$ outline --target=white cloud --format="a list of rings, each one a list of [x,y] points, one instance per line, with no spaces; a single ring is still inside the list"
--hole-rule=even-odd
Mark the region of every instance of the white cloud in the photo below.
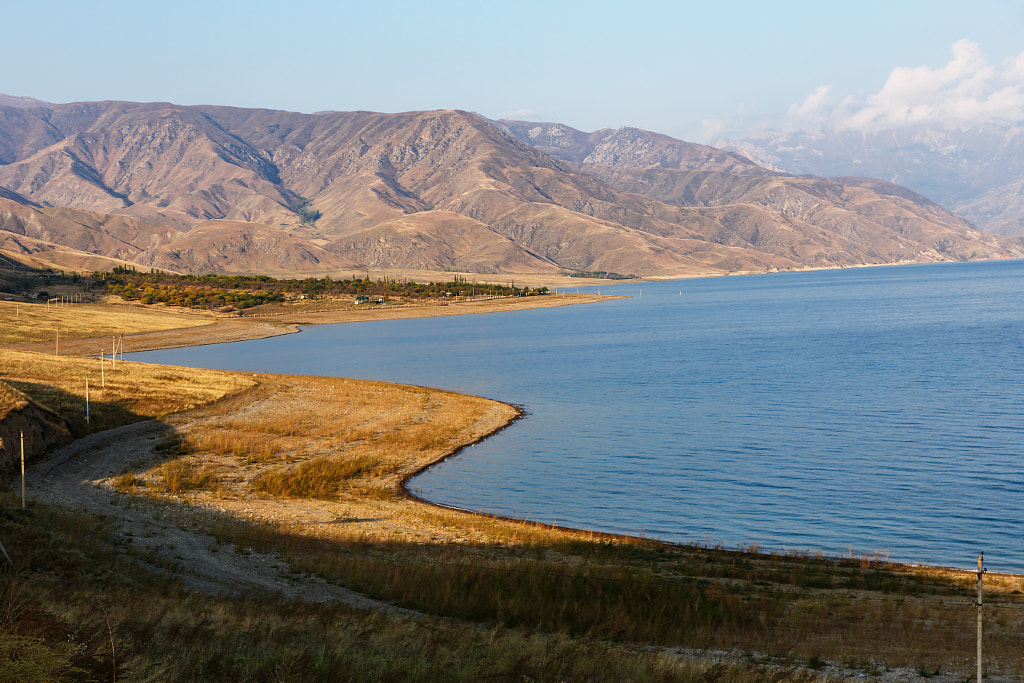
[[[862,99],[847,96],[837,103],[831,96],[831,86],[821,86],[802,103],[790,107],[787,117],[790,127],[821,128],[829,125],[839,130],[869,130],[915,124],[939,124],[949,126],[971,125],[993,120],[1024,121],[1024,52],[1013,59],[1006,61],[1001,70],[989,64],[978,45],[970,40],[960,40],[952,46],[952,59],[939,69],[925,66],[895,68],[879,91]]]
[[[823,110],[829,103],[829,97],[832,87],[831,85],[824,85],[818,87],[815,92],[808,96],[802,104],[791,106],[788,113],[789,117],[808,118],[813,118],[821,116]]]

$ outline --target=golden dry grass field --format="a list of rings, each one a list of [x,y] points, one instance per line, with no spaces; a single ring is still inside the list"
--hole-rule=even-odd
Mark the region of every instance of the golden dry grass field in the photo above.
[[[65,305],[0,301],[0,345],[30,342],[51,342],[56,350],[59,335],[67,340],[87,338],[103,338],[108,346],[112,335],[197,327],[212,324],[215,320],[212,316],[201,314],[189,314],[137,307],[117,306],[94,304],[71,304]]]
[[[40,353],[0,349],[0,380],[24,393],[40,405],[67,420],[73,434],[78,436],[138,420],[166,415],[209,403],[254,385],[254,381],[246,375],[221,371],[114,361],[109,357],[104,359],[49,355]],[[85,409],[87,382],[90,402],[90,421],[86,424]]]

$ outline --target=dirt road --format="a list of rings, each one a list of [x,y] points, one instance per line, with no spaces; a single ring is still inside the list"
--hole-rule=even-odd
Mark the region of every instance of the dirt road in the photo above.
[[[110,478],[137,462],[154,460],[153,450],[167,426],[151,419],[82,438],[27,471],[30,495],[41,502],[100,516],[112,521],[127,546],[138,559],[156,570],[178,578],[190,589],[215,593],[259,591],[312,602],[339,602],[363,608],[381,609],[411,615],[415,613],[370,599],[311,575],[294,573],[286,562],[275,556],[220,545],[215,538],[203,531],[203,511],[166,501],[129,496],[115,491],[110,485]]]

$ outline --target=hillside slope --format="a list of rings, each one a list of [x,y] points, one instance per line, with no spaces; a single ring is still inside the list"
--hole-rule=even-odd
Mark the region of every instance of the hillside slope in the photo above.
[[[402,113],[339,112],[311,115],[268,110],[152,103],[101,102],[0,108],[0,231],[80,251],[178,271],[289,274],[336,272],[365,267],[469,271],[484,273],[547,273],[598,270],[656,276],[677,276],[793,268],[1024,256],[1020,243],[983,234],[925,199],[897,187],[860,180],[803,178],[769,171],[738,155],[634,129],[584,133],[556,124],[495,123],[462,110]]]

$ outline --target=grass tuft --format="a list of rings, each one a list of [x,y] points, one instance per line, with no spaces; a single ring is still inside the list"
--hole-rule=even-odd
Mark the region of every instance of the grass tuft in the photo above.
[[[199,467],[193,462],[185,457],[166,462],[160,466],[159,471],[164,491],[171,494],[178,494],[201,489],[217,489],[220,484],[220,479],[210,466]]]

